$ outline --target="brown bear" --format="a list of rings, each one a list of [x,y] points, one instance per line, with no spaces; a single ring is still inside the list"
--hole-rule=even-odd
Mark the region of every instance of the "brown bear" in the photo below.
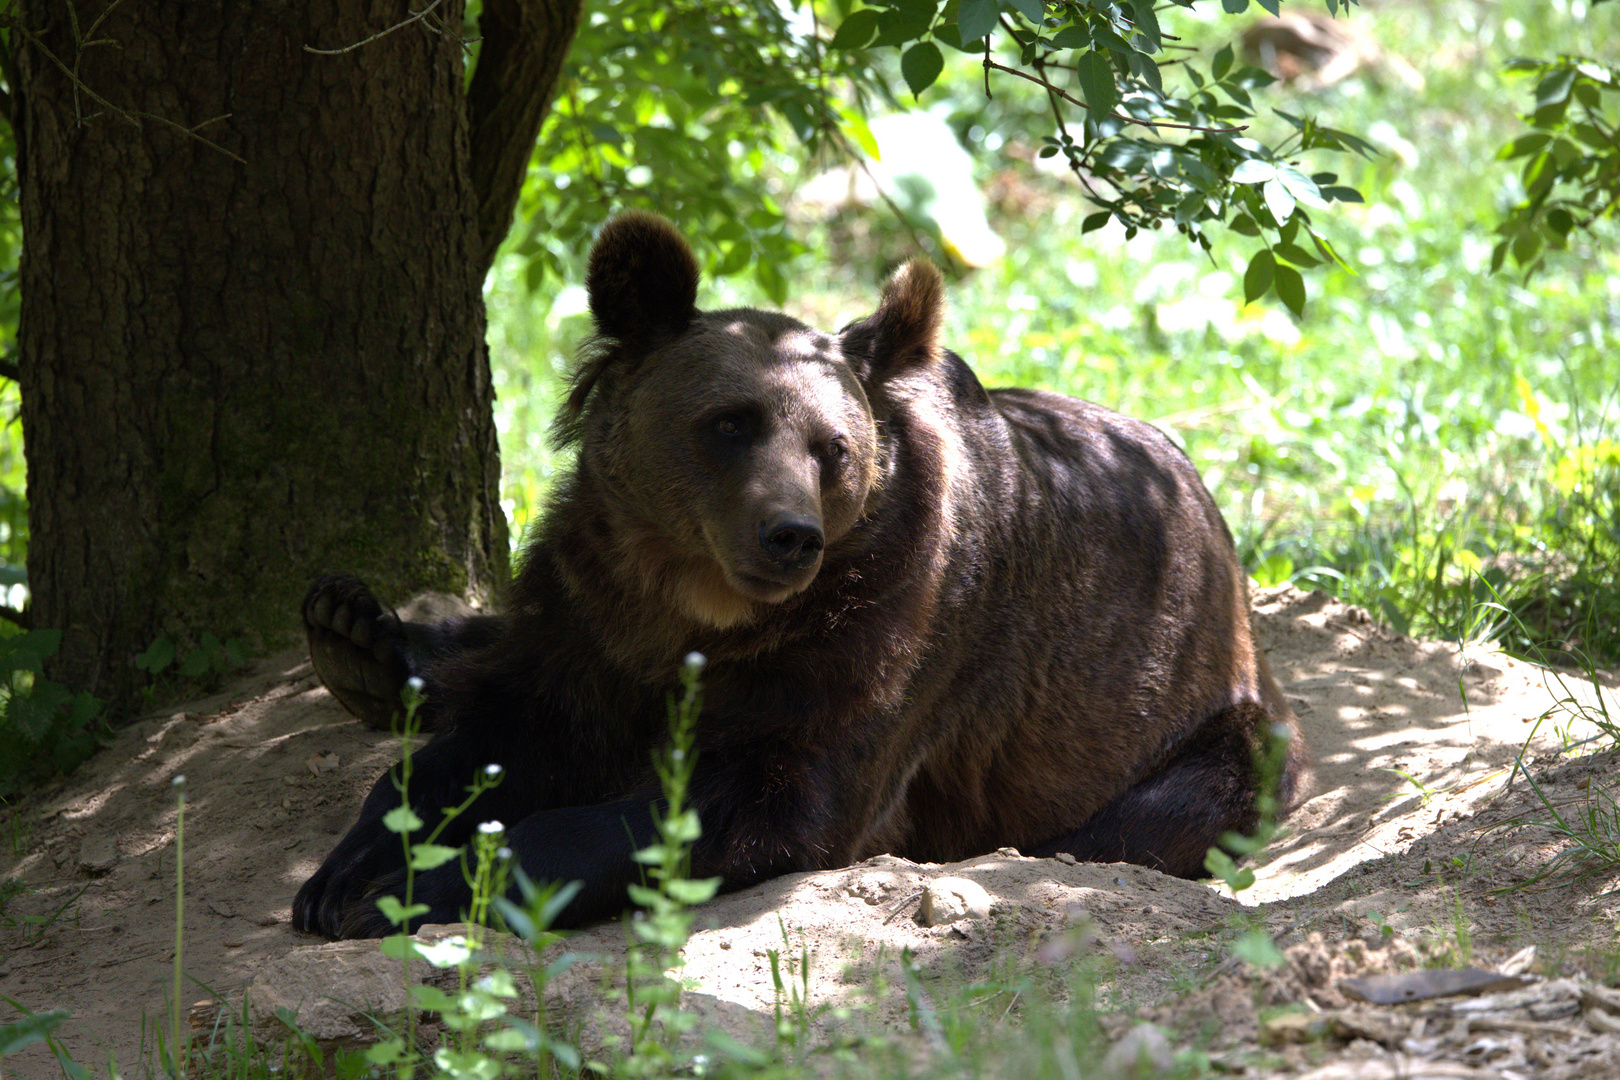
[[[583,882],[561,922],[572,925],[622,910],[660,795],[650,760],[667,731],[666,701],[689,651],[708,657],[690,798],[703,823],[691,870],[735,888],[778,874],[837,867],[888,851],[918,861],[953,861],[1011,846],[1030,854],[1140,863],[1179,876],[1201,876],[1206,852],[1222,833],[1256,826],[1256,750],[1275,727],[1293,735],[1278,795],[1286,807],[1302,785],[1303,751],[1291,713],[1251,635],[1244,575],[1223,520],[1187,458],[1158,430],[1089,403],[1033,390],[985,390],[961,358],[941,347],[942,280],[932,264],[915,260],[893,276],[874,315],[827,334],[777,312],[696,309],[699,269],[684,239],[661,217],[630,212],[606,224],[591,253],[587,289],[596,327],[559,422],[562,439],[579,450],[528,544],[506,614],[423,626],[402,623],[351,576],[317,580],[302,611],[317,672],[344,704],[373,723],[386,723],[406,676],[425,680],[424,721],[438,734],[415,754],[410,801],[431,828],[486,764],[504,765],[506,778],[439,837],[461,845],[484,819],[507,823],[509,848],[532,879]],[[366,799],[358,821],[295,898],[296,926],[335,937],[386,933],[375,898],[404,890],[402,843],[380,823],[399,798],[386,774]],[[414,896],[435,923],[456,920],[470,893],[454,863],[415,875]]]

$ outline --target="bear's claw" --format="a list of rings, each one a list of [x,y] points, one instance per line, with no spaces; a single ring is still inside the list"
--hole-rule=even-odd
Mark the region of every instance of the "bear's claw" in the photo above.
[[[336,574],[322,577],[313,584],[303,603],[302,612],[312,663],[323,684],[346,709],[369,727],[388,730],[402,709],[401,692],[409,676],[404,625],[395,613],[383,607],[362,582],[350,575]]]

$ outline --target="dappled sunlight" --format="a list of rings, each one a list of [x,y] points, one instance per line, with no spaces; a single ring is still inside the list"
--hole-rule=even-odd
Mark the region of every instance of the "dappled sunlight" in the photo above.
[[[1311,796],[1288,820],[1284,835],[1265,852],[1256,885],[1240,897],[1246,903],[1260,903],[1310,893],[1359,864],[1407,848],[1415,838],[1473,811],[1509,782],[1521,746],[1541,755],[1590,738],[1601,730],[1578,705],[1597,703],[1599,691],[1571,679],[1555,693],[1547,685],[1548,671],[1494,652],[1397,637],[1376,627],[1363,612],[1318,594],[1282,589],[1259,594],[1257,631],[1280,683],[1299,716],[1316,774]],[[1610,715],[1620,716],[1620,700],[1605,692]]]

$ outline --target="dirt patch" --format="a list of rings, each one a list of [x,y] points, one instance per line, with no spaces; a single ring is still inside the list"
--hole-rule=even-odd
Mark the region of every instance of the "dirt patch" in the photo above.
[[[1499,892],[1532,879],[1566,844],[1542,826],[1541,796],[1575,810],[1613,774],[1613,758],[1565,761],[1558,750],[1593,733],[1565,699],[1592,700],[1592,690],[1492,652],[1392,637],[1358,611],[1324,596],[1283,589],[1256,597],[1256,627],[1314,751],[1316,792],[1265,856],[1256,885],[1236,899],[1214,888],[1123,865],[1076,865],[1003,853],[944,868],[884,858],[841,871],[781,878],[708,905],[689,949],[687,974],[702,985],[695,997],[719,1021],[764,1030],[776,1002],[769,961],[811,955],[810,999],[818,1004],[862,1003],[864,1022],[903,1026],[907,1004],[893,965],[909,949],[926,975],[1054,966],[1078,950],[1107,958],[1106,1001],[1123,1016],[1141,1008],[1182,1039],[1199,1037],[1176,1020],[1215,1008],[1199,992],[1247,1002],[1253,1021],[1234,1026],[1248,1051],[1259,1052],[1265,1002],[1281,997],[1331,1012],[1338,975],[1447,961],[1491,968],[1528,943],[1539,946],[1534,971],[1611,977],[1619,900],[1613,878]],[[7,902],[0,926],[0,993],[35,1011],[71,1010],[59,1034],[76,1059],[101,1071],[110,1056],[135,1076],[156,1048],[150,1025],[164,1013],[174,937],[174,776],[185,775],[185,970],[198,984],[238,1002],[242,989],[292,967],[321,972],[317,942],[287,924],[290,897],[348,825],[366,789],[398,755],[398,744],[353,722],[318,684],[301,656],[286,654],[262,662],[227,692],[138,722],[66,782],[32,796],[16,808],[17,850],[0,855],[0,879],[19,878],[29,889]],[[1262,925],[1285,946],[1333,954],[1310,970],[1336,972],[1323,986],[1264,982],[1248,969],[1221,968],[1237,931]],[[915,917],[924,888],[947,873],[983,886],[990,915],[925,927]],[[1362,1037],[1324,1038],[1311,1052],[1271,1054],[1283,1072],[1321,1068],[1323,1052],[1349,1054]],[[37,1045],[4,1061],[5,1076],[58,1076],[50,1055]],[[612,956],[622,931],[614,924],[582,934],[575,946]],[[1512,766],[1528,740],[1540,797]],[[820,1014],[824,1035],[842,1014],[834,1007]],[[319,987],[300,999],[313,1011]]]

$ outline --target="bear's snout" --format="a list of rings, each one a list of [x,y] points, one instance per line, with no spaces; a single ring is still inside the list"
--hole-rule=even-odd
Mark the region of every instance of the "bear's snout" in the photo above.
[[[784,512],[767,519],[759,528],[759,541],[766,556],[772,564],[786,574],[797,575],[811,568],[819,559],[825,545],[824,534],[820,523],[800,514]]]

